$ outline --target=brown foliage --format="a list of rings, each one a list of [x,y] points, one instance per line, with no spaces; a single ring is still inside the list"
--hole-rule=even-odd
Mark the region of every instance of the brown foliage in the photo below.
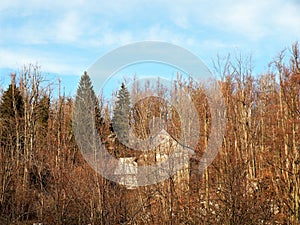
[[[50,91],[44,84],[38,67],[32,65],[25,67],[19,78],[19,87],[24,107],[22,116],[16,112],[10,119],[10,126],[5,126],[3,115],[0,120],[0,224],[30,224],[39,222],[45,224],[300,224],[300,174],[299,170],[300,122],[300,75],[299,48],[297,43],[291,48],[289,64],[285,64],[283,52],[271,65],[275,66],[273,70],[259,77],[253,77],[251,59],[241,57],[221,59],[215,64],[221,79],[219,82],[227,108],[227,125],[222,147],[216,159],[202,174],[198,174],[197,157],[201,157],[209,137],[211,117],[208,102],[202,89],[192,82],[177,81],[177,88],[184,87],[185,92],[190,94],[199,115],[200,135],[195,157],[191,159],[189,176],[181,179],[179,183],[189,185],[178,185],[177,180],[173,177],[159,184],[136,188],[131,190],[105,179],[98,174],[86,163],[77,147],[72,130],[72,121],[73,99],[61,96],[50,101]],[[149,122],[154,117],[159,117],[167,123],[166,130],[176,139],[181,129],[180,118],[171,106],[155,97],[136,104],[133,113],[133,127],[140,138],[148,138],[150,131]],[[108,107],[104,108],[103,101],[98,99],[102,116],[98,131],[102,141],[112,154],[116,147],[121,148],[112,132]],[[162,96],[167,91],[152,90]]]

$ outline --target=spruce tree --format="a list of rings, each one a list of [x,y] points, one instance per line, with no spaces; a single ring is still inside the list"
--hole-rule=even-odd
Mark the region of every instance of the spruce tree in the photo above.
[[[48,95],[44,94],[43,95],[39,101],[37,105],[37,109],[35,111],[35,115],[39,125],[40,125],[41,129],[42,128],[46,131],[47,131],[48,125],[48,121],[50,114],[50,98]]]
[[[117,99],[113,113],[112,123],[114,131],[115,131],[120,142],[124,144],[128,143],[128,132],[130,128],[130,111],[131,113],[130,104],[130,95],[124,83],[122,83],[121,88],[118,92]]]
[[[22,124],[24,115],[24,104],[23,99],[18,87],[15,84],[14,76],[12,76],[12,80],[7,90],[3,93],[0,104],[0,124],[4,129],[2,134],[0,138],[1,144],[2,145],[10,149],[7,153],[11,156],[15,154],[19,154],[22,150],[22,145],[23,141],[22,136],[23,128]]]
[[[19,89],[13,82],[4,93],[1,100],[0,115],[1,118],[6,121],[9,121],[16,118],[23,117],[24,113],[24,106],[23,99],[20,93]]]
[[[98,104],[98,100],[93,89],[92,83],[90,78],[86,71],[81,77],[77,91],[74,107],[73,116],[73,123],[75,134],[77,138],[77,144],[83,145],[80,149],[85,149],[85,153],[90,153],[95,150],[96,145],[95,137],[99,129],[101,117],[101,113]]]

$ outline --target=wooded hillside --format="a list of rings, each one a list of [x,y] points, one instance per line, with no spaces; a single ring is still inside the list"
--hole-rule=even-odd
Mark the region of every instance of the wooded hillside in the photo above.
[[[300,55],[298,43],[279,54],[269,66],[269,72],[254,77],[251,59],[246,57],[232,57],[218,58],[215,62],[215,72],[226,103],[226,131],[220,151],[213,163],[202,174],[197,174],[197,163],[191,159],[190,166],[189,189],[179,190],[172,177],[162,183],[131,189],[105,179],[95,172],[83,158],[76,143],[72,127],[73,106],[76,98],[64,96],[59,90],[59,97],[52,96],[52,88],[60,88],[47,83],[39,67],[34,65],[24,66],[20,73],[12,75],[11,83],[8,88],[1,93],[0,112],[0,224],[30,224],[39,222],[43,224],[233,224],[300,224]],[[150,98],[128,109],[131,113],[130,124],[140,138],[147,138],[150,132],[149,122],[154,116],[163,119],[167,125],[166,129],[175,139],[180,131],[180,119],[174,108],[156,98]],[[116,139],[112,123],[125,126],[116,112],[114,117],[102,98],[95,97],[95,122],[99,137],[114,157],[121,157],[128,154],[129,149]],[[202,89],[194,83],[177,79],[174,84],[176,88],[183,88],[192,98],[199,116],[200,129],[196,155],[201,157],[210,135],[211,119],[208,102]],[[84,88],[93,89],[87,74],[83,74],[78,93]],[[159,96],[172,92],[159,85],[151,91]],[[146,87],[135,94],[142,95]]]

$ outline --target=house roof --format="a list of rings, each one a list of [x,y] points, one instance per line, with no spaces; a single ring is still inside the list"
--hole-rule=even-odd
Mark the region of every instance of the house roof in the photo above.
[[[120,176],[119,181],[120,184],[125,185],[128,189],[132,189],[138,186],[138,180],[137,182],[138,172],[138,167],[146,165],[150,163],[145,161],[149,160],[153,163],[162,162],[169,158],[169,154],[171,154],[173,150],[176,154],[172,157],[189,157],[181,150],[189,151],[186,153],[194,155],[194,151],[188,148],[186,148],[177,141],[164,129],[152,137],[153,144],[158,148],[160,147],[164,148],[168,148],[166,152],[163,149],[158,152],[156,149],[140,153],[140,155],[136,156],[131,156],[123,157],[119,158],[118,163],[115,169],[114,173],[116,176]],[[141,164],[140,162],[141,158],[144,162]],[[171,150],[167,146],[167,145],[171,146]],[[174,162],[169,162],[172,163]]]

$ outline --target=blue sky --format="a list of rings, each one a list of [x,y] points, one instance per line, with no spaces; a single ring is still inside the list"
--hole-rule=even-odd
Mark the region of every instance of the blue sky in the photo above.
[[[35,0],[22,1],[10,0],[1,0],[0,8],[0,85],[4,85],[10,80],[9,73],[13,71],[18,71],[24,64],[33,63],[38,63],[48,78],[54,80],[59,76],[66,89],[67,94],[72,94],[76,89],[80,75],[86,70],[102,55],[120,46],[134,42],[148,40],[155,40],[169,42],[184,47],[198,56],[212,70],[212,60],[219,54],[224,57],[227,53],[241,52],[246,55],[252,54],[255,73],[264,73],[267,69],[267,64],[274,59],[283,48],[289,47],[296,41],[300,41],[300,0],[272,0],[232,1],[202,0],[196,1],[188,0],[160,1],[156,0],[150,1],[95,1],[73,0],[73,2],[52,0],[39,1]]]

